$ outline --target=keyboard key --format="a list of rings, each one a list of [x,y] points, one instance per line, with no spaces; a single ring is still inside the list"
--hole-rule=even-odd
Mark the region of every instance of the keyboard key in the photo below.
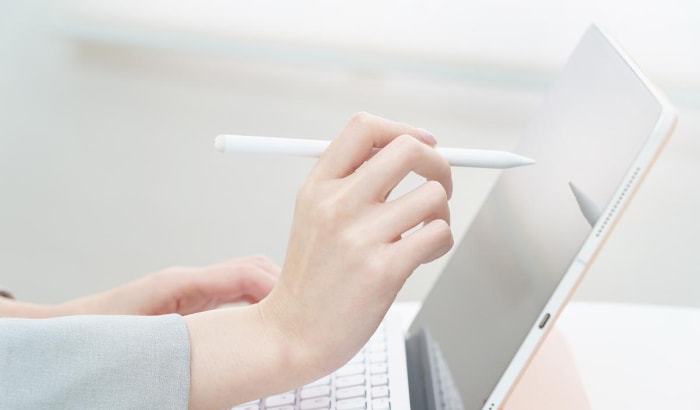
[[[386,353],[373,353],[369,355],[369,359],[370,363],[384,363],[387,361],[387,357]]]
[[[234,410],[260,410],[260,408],[259,404],[244,404],[231,408]]]
[[[376,399],[372,400],[372,409],[375,410],[390,410],[390,403],[388,399],[386,398],[378,398],[380,399]]]
[[[240,410],[259,410],[260,408],[260,400],[254,400],[234,407],[231,409]]]
[[[336,403],[336,410],[349,410],[362,409],[366,409],[366,402],[363,396],[362,398],[357,398],[342,400],[338,400]]]
[[[284,405],[286,406],[276,407],[267,407],[267,410],[294,410],[294,406],[288,405]]]
[[[252,405],[257,404],[259,405],[261,401],[260,399],[255,399],[257,400],[253,400],[239,405],[238,406]]]
[[[385,374],[377,374],[371,376],[371,386],[387,385],[388,383],[388,376]]]
[[[375,347],[377,348],[381,347],[383,349],[386,344],[386,340],[383,336],[379,336],[375,335],[368,341],[365,347],[365,351],[370,350]]]
[[[271,396],[265,399],[265,405],[268,407],[272,407],[286,405],[293,405],[295,401],[296,397],[293,393],[285,393],[279,395]]]
[[[387,373],[388,372],[388,368],[386,364],[384,363],[375,363],[370,366],[370,373],[373,374]]]
[[[364,386],[356,386],[352,387],[338,389],[336,391],[336,399],[345,399],[357,397],[365,397],[365,390]]]
[[[326,376],[306,385],[305,387],[308,387],[320,385],[326,385],[330,384],[331,377],[330,376]]]
[[[317,397],[326,396],[330,396],[331,390],[330,385],[317,385],[319,386],[304,387],[301,391],[300,395],[301,399],[307,399]]]
[[[381,342],[374,342],[376,343],[372,343],[368,346],[368,350],[370,354],[375,353],[384,353],[386,349],[385,343]]]
[[[336,387],[339,388],[348,387],[358,385],[365,385],[365,379],[364,375],[357,375],[353,376],[340,377],[336,378]]]
[[[373,399],[377,398],[388,397],[389,395],[389,388],[386,386],[376,386],[378,387],[373,387],[371,390],[371,395]]]
[[[327,397],[319,397],[311,399],[302,400],[300,404],[300,410],[330,409],[330,399]]]
[[[364,364],[350,364],[343,367],[336,371],[336,376],[340,377],[345,376],[360,374],[365,374],[365,369]]]

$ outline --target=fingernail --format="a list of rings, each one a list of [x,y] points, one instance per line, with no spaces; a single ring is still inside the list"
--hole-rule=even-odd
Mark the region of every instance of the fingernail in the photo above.
[[[433,134],[428,131],[424,129],[419,129],[421,133],[420,138],[427,144],[433,146],[437,145],[437,141]]]

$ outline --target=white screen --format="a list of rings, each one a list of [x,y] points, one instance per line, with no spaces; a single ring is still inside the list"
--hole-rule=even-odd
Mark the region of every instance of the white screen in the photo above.
[[[411,330],[426,326],[443,351],[467,409],[481,409],[529,331],[538,320],[540,313],[591,232],[591,226],[583,215],[569,185],[571,181],[602,210],[606,208],[657,123],[662,110],[661,105],[625,61],[597,29],[591,28],[575,51],[521,140],[516,152],[536,160],[537,165],[504,171],[425,302]]]

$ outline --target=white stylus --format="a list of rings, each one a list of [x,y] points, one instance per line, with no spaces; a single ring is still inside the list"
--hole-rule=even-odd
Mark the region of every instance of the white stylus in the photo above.
[[[221,152],[288,155],[312,157],[319,157],[329,145],[330,141],[322,140],[296,139],[237,135],[220,135],[215,138],[214,147]],[[436,151],[445,157],[452,166],[502,169],[535,164],[534,160],[513,153],[502,151],[435,147]]]

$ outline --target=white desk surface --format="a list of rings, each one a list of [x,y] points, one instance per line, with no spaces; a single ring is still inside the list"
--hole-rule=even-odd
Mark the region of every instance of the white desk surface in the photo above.
[[[570,346],[592,409],[700,409],[700,309],[668,306],[590,302],[570,302],[556,324],[565,336]],[[403,316],[404,323],[408,326],[420,307],[420,303],[399,303],[393,308]]]

